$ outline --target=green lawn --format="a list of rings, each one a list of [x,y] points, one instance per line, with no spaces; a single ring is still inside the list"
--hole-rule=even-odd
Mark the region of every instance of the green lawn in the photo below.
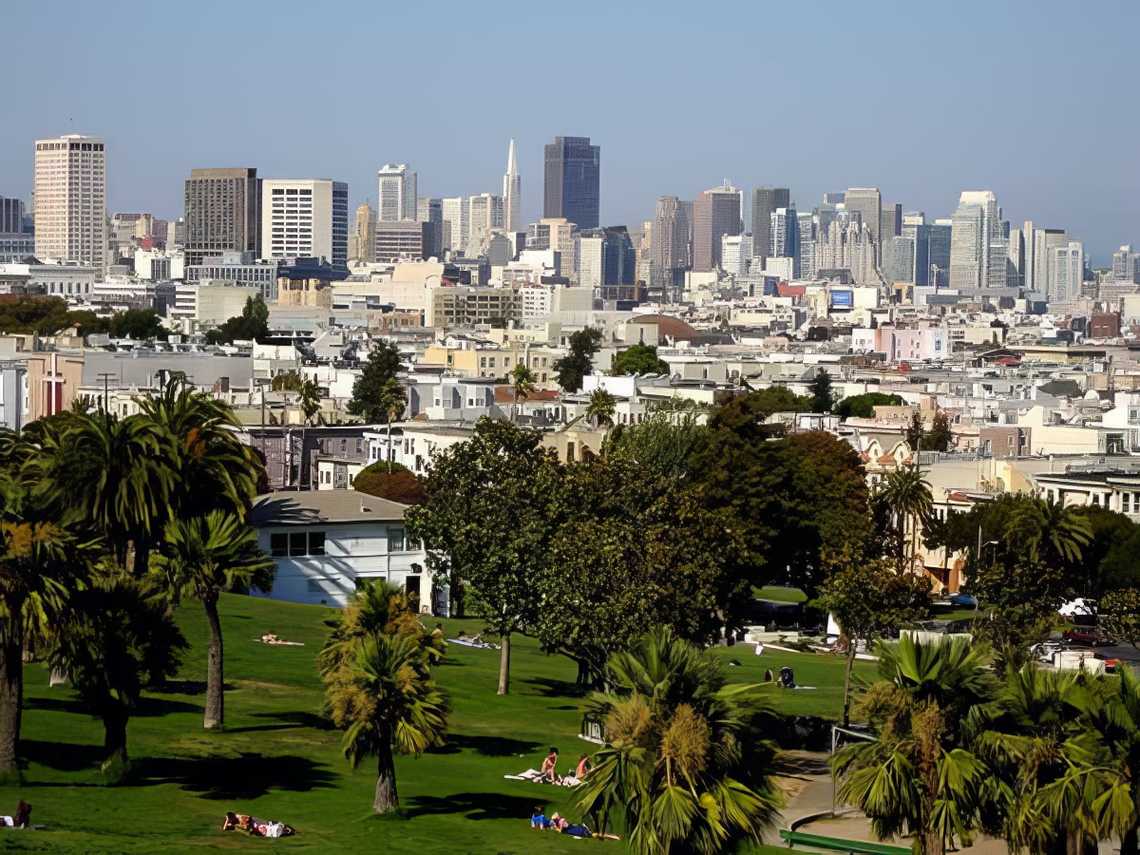
[[[477,853],[579,852],[582,841],[530,831],[526,820],[536,802],[577,818],[567,790],[504,780],[502,775],[539,765],[546,745],[558,745],[564,767],[592,745],[577,738],[582,702],[573,691],[574,666],[565,658],[543,655],[529,638],[517,640],[513,659],[511,696],[494,695],[498,653],[452,646],[437,673],[453,704],[449,746],[419,758],[403,758],[397,763],[403,817],[376,820],[370,810],[375,771],[370,765],[353,772],[339,752],[339,735],[320,718],[321,688],[314,665],[329,610],[229,595],[223,603],[227,674],[226,732],[211,735],[202,731],[205,623],[199,609],[188,604],[179,617],[192,646],[179,679],[169,692],[148,693],[128,732],[136,779],[124,787],[106,787],[99,782],[102,724],[83,713],[68,688],[49,689],[46,671],[38,664],[27,667],[22,753],[28,759],[23,787],[0,788],[0,812],[12,811],[21,796],[34,805],[33,821],[49,828],[36,833],[12,832],[1,837],[6,849],[63,852],[167,852],[279,848],[320,852],[355,851]],[[729,667],[734,680],[759,680],[765,669],[791,664],[800,683],[819,686],[816,691],[772,692],[773,703],[787,713],[839,714],[842,661],[837,658],[770,652],[758,658],[749,646],[724,649],[717,654],[742,664]],[[257,840],[218,830],[227,808],[285,821],[300,829],[298,837],[276,841]],[[266,630],[306,646],[269,648],[254,640]],[[461,626],[474,633],[479,623],[447,621],[450,636]]]

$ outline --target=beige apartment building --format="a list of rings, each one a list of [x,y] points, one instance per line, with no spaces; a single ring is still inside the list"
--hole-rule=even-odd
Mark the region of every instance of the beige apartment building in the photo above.
[[[34,185],[35,253],[40,258],[75,263],[94,268],[101,276],[107,269],[106,171],[105,144],[101,138],[71,134],[52,139],[37,140],[35,144]]]

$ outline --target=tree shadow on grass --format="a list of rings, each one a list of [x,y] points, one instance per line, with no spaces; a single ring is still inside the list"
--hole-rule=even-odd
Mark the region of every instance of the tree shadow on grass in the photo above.
[[[277,713],[253,713],[252,718],[272,720],[276,723],[270,723],[226,728],[226,733],[245,733],[302,728],[309,728],[324,731],[333,730],[333,723],[324,717],[307,711],[290,711]]]
[[[205,693],[207,689],[207,682],[197,680],[166,680],[159,684],[148,687],[148,691],[160,694],[200,695]],[[224,691],[232,691],[236,689],[236,685],[226,682],[224,686]]]
[[[25,762],[34,763],[60,771],[71,772],[78,772],[97,768],[106,757],[106,750],[100,745],[76,744],[27,739],[21,738],[20,743],[20,754]]]
[[[541,677],[537,677],[522,681],[527,685],[536,687],[538,693],[546,697],[583,697],[586,693],[576,682]]]
[[[148,757],[132,763],[131,783],[137,785],[177,784],[183,790],[199,793],[203,798],[219,800],[246,800],[263,796],[272,789],[302,792],[332,787],[336,776],[323,765],[306,758],[291,755],[267,756],[252,752],[243,752],[237,756],[193,758],[181,757]]]
[[[201,714],[203,710],[201,706],[180,701],[144,696],[131,714],[132,718],[162,716],[172,713],[188,712]],[[30,710],[73,713],[81,715],[92,716],[91,712],[81,699],[73,695],[48,698],[40,697],[24,698],[24,710]]]
[[[454,754],[464,750],[472,750],[483,756],[514,756],[533,752],[541,748],[542,744],[537,742],[520,740],[507,737],[455,734],[449,735],[446,745],[431,749],[429,753],[438,754]]]
[[[452,814],[461,814],[467,819],[475,820],[496,819],[528,819],[536,803],[536,799],[516,796],[509,796],[499,793],[458,793],[446,797],[416,796],[409,800],[406,815],[410,817]]]

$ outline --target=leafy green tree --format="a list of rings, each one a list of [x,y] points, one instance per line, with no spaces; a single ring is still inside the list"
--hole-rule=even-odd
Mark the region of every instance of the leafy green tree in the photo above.
[[[601,348],[602,334],[597,328],[586,327],[571,334],[569,338],[569,354],[554,363],[554,369],[557,373],[559,385],[567,392],[577,392],[582,386],[583,377],[591,372],[594,356]]]
[[[66,301],[59,297],[24,296],[6,297],[0,304],[0,330],[7,334],[18,333],[38,333],[42,335],[54,335],[71,325]]]
[[[1058,609],[1067,597],[1068,588],[1062,571],[1023,557],[1010,563],[990,563],[982,565],[969,579],[968,589],[986,605],[985,613],[975,620],[972,627],[975,634],[993,647],[993,666],[999,676],[1018,669],[1030,661],[1030,647],[1037,642],[1044,641],[1050,634]]]
[[[427,497],[425,485],[421,479],[401,464],[378,461],[361,470],[353,480],[352,486],[357,491],[404,504],[413,505],[424,503]]]
[[[127,733],[129,718],[138,705],[144,685],[176,674],[181,653],[188,646],[171,614],[164,593],[117,570],[110,575],[93,581],[82,589],[72,593],[64,617],[56,627],[49,659],[52,667],[66,673],[78,696],[104,724],[104,771],[113,782],[124,776],[128,764]]]
[[[167,335],[162,325],[159,314],[153,309],[128,309],[122,312],[115,313],[111,316],[108,327],[109,334],[114,338],[123,338],[127,337],[137,340],[165,339]]]
[[[633,375],[637,376],[653,374],[666,375],[670,373],[668,364],[657,357],[657,347],[638,343],[617,353],[613,358],[611,374],[619,376],[624,375]]]
[[[520,413],[519,406],[521,401],[527,400],[536,390],[536,378],[533,372],[521,361],[514,366],[508,378],[511,384],[514,400],[514,415],[516,419]]]
[[[812,412],[821,413],[829,413],[834,405],[834,393],[832,389],[832,380],[830,375],[824,368],[819,368],[816,373],[810,385],[811,408]]]
[[[615,460],[626,461],[641,469],[647,476],[654,475],[678,482],[693,479],[692,461],[708,441],[710,430],[700,423],[693,412],[678,412],[654,411],[639,424],[627,426],[617,426],[607,434],[603,446],[603,456]]]
[[[924,434],[921,449],[930,451],[945,452],[950,450],[953,440],[949,419],[944,412],[938,410],[933,417],[931,429]]]
[[[1140,589],[1130,588],[1111,591],[1098,603],[1098,617],[1106,632],[1115,637],[1126,641],[1134,647],[1140,648]]]
[[[431,677],[431,666],[440,658],[445,646],[440,631],[430,633],[422,627],[400,590],[381,581],[366,583],[334,623],[331,636],[320,654],[319,662],[326,691],[326,706],[334,725],[345,731],[342,749],[354,768],[369,755],[377,759],[377,780],[372,808],[376,814],[395,812],[399,805],[394,758],[396,753],[416,755],[444,743],[448,711],[447,699]]]
[[[175,518],[168,523],[157,568],[161,578],[176,597],[194,597],[200,601],[205,611],[209,633],[207,660],[207,690],[203,726],[206,730],[224,728],[224,687],[223,640],[218,605],[221,592],[246,591],[253,587],[266,591],[271,590],[274,578],[274,564],[259,546],[255,531],[243,519],[231,513],[214,511],[202,516]]]
[[[676,481],[655,475],[626,460],[593,459],[565,468],[558,525],[549,548],[549,555],[536,583],[543,604],[573,604],[573,608],[549,605],[540,610],[534,631],[545,649],[564,653],[579,664],[579,684],[597,686],[604,677],[606,661],[612,653],[629,648],[648,625],[669,626],[678,636],[704,645],[718,640],[725,625],[734,626],[752,596],[740,570],[741,537],[724,513],[705,508],[691,490],[679,489]]]
[[[236,340],[260,342],[269,336],[268,323],[269,311],[261,295],[254,295],[247,299],[241,315],[228,319],[216,329],[207,332],[207,341],[214,344],[223,343],[231,343]]]
[[[616,398],[603,388],[598,387],[591,394],[585,413],[585,418],[593,423],[595,427],[612,426],[616,407]]]
[[[304,380],[301,374],[295,370],[291,369],[282,372],[274,376],[271,381],[271,389],[274,391],[286,391],[297,392],[301,391]]]
[[[1081,549],[1079,559],[1066,565],[1066,572],[1076,593],[1083,597],[1099,599],[1114,589],[1140,586],[1140,528],[1125,515],[1094,505],[1073,508],[1076,514],[1085,518],[1088,524],[1090,539]]]
[[[579,807],[593,818],[602,834],[619,815],[624,821],[629,851],[637,853],[716,853],[730,851],[748,839],[757,843],[777,819],[782,799],[771,778],[774,750],[764,738],[770,715],[760,686],[728,684],[720,659],[675,636],[667,629],[656,629],[644,637],[631,651],[613,655],[608,668],[613,692],[600,698],[599,711],[605,714],[606,747],[597,752],[591,774],[577,791]]]
[[[811,398],[807,396],[797,396],[785,387],[772,386],[733,399],[715,410],[709,420],[709,426],[715,430],[723,429],[754,440],[762,439],[772,435],[773,430],[761,423],[776,412],[809,412],[811,408]]]
[[[407,511],[409,534],[426,545],[429,567],[439,575],[450,570],[452,592],[460,582],[472,584],[486,607],[489,625],[502,637],[498,694],[509,692],[511,634],[534,627],[539,605],[535,582],[557,522],[549,508],[557,495],[560,471],[553,451],[542,447],[540,434],[503,421],[482,418],[468,441],[451,446],[433,458],[427,477],[428,501]]]
[[[299,389],[301,410],[306,424],[311,424],[314,418],[320,411],[321,390],[314,378],[306,378]]]
[[[914,850],[921,855],[941,855],[955,839],[966,843],[979,825],[987,774],[984,763],[966,748],[965,718],[971,708],[990,699],[994,692],[993,678],[985,669],[985,650],[958,638],[923,644],[905,636],[896,644],[879,646],[879,680],[871,685],[861,700],[858,711],[867,720],[876,739],[868,742],[857,742],[839,750],[833,757],[833,768],[839,780],[838,795],[844,802],[859,808],[870,818],[873,831],[881,840],[905,833],[915,834]]]
[[[362,369],[361,374],[354,383],[352,397],[347,409],[350,415],[360,416],[366,424],[377,424],[392,420],[398,402],[401,411],[405,399],[403,390],[396,378],[401,366],[398,347],[393,343],[381,342],[373,347]]]
[[[844,419],[855,417],[860,418],[873,418],[875,406],[902,406],[906,403],[899,395],[876,392],[870,392],[842,399],[834,409],[834,413]]]
[[[845,545],[840,551],[824,556],[826,576],[817,602],[821,608],[833,615],[846,641],[842,722],[845,727],[849,724],[851,678],[859,640],[865,641],[869,649],[876,640],[925,616],[929,610],[929,581],[924,577],[895,573],[884,560],[865,556]]]

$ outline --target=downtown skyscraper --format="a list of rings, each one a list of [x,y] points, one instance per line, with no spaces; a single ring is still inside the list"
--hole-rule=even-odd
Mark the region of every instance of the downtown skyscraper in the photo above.
[[[591,144],[589,137],[559,137],[544,147],[544,218],[565,218],[582,230],[597,228],[600,223],[600,147]]]
[[[73,262],[92,267],[101,275],[107,268],[106,160],[105,143],[101,138],[77,135],[68,135],[57,138],[37,140],[35,144],[34,189],[35,253],[42,258]]]
[[[206,257],[218,256],[227,251],[254,252],[260,255],[260,186],[256,168],[209,168],[192,170],[190,177],[185,183],[186,266],[200,265]]]
[[[691,213],[692,205],[674,196],[662,196],[657,202],[652,228],[652,242],[651,285],[666,295],[678,293],[684,271],[690,265]]]
[[[524,228],[521,212],[521,179],[518,172],[515,139],[511,139],[509,143],[506,174],[504,174],[502,195],[503,203],[503,220],[505,229],[509,232],[516,233]]]
[[[994,278],[990,263],[991,245],[1001,237],[1000,226],[1000,214],[995,195],[990,191],[962,191],[960,202],[952,218],[950,265],[950,288],[968,290],[986,287]],[[1007,246],[1002,252],[1002,268],[1009,250]]]
[[[405,164],[384,164],[378,172],[378,199],[377,222],[393,222],[405,220],[415,220],[417,212],[417,175]]]
[[[264,179],[261,183],[262,190],[261,243],[263,258],[318,257],[339,268],[347,267],[349,238],[348,211],[348,187],[346,183],[323,179]]]
[[[720,267],[723,235],[738,235],[743,231],[741,219],[742,192],[726,181],[724,185],[702,192],[693,203],[692,260],[694,271],[711,271]]]
[[[752,201],[752,255],[766,259],[775,254],[771,248],[771,215],[780,208],[790,208],[790,192],[789,188],[758,187],[753,190]]]

